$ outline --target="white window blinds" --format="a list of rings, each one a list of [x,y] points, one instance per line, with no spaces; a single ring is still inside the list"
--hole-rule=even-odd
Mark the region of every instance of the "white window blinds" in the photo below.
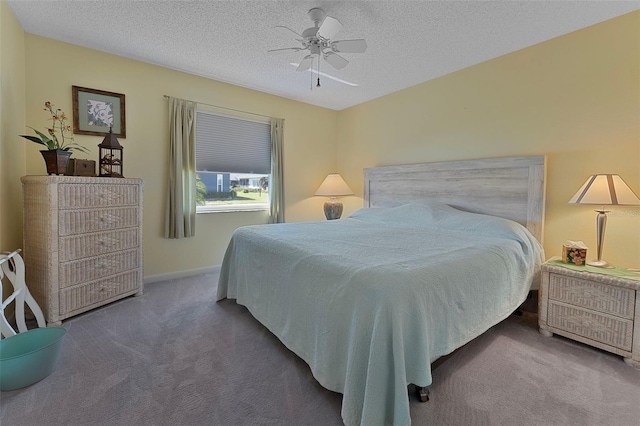
[[[196,170],[226,173],[237,173],[270,174],[271,168],[271,130],[270,123],[250,120],[202,111],[198,111],[196,121]]]

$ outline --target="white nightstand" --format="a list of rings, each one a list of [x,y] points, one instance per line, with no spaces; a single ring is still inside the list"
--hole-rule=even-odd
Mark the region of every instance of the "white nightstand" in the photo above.
[[[600,273],[586,272],[592,267],[583,267],[586,271],[574,270],[557,263],[552,262],[542,265],[542,282],[540,291],[539,320],[540,332],[546,336],[551,336],[555,333],[598,348],[623,356],[625,362],[640,369],[640,281],[638,280]]]

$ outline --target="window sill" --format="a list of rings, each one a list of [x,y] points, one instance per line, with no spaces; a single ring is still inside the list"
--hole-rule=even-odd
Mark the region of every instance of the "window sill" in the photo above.
[[[196,214],[220,213],[239,212],[269,211],[269,206],[264,204],[237,204],[233,205],[207,206],[198,206],[196,209]]]

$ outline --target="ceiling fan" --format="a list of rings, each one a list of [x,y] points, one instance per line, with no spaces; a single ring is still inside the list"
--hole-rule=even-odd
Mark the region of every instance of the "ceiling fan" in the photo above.
[[[315,59],[321,57],[332,66],[337,69],[343,69],[350,62],[337,53],[361,53],[365,52],[367,45],[365,39],[345,40],[332,40],[335,35],[343,28],[342,24],[336,19],[328,15],[320,8],[311,8],[308,13],[314,25],[313,27],[308,28],[299,34],[290,28],[285,26],[276,26],[276,28],[283,28],[294,33],[298,38],[296,39],[302,46],[269,50],[268,52],[286,51],[290,50],[297,51],[306,51],[310,52],[300,61],[296,71],[306,71],[311,68]]]

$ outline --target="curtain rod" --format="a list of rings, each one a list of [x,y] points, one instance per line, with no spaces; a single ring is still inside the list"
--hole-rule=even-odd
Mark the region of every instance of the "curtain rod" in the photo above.
[[[243,113],[268,118],[275,118],[273,117],[256,113],[246,111],[224,107],[217,105],[210,104],[206,103],[193,101],[189,100],[189,102],[193,102],[197,104],[199,103],[205,105],[217,108]],[[163,95],[165,99],[166,98],[170,98],[171,97],[167,95]]]

